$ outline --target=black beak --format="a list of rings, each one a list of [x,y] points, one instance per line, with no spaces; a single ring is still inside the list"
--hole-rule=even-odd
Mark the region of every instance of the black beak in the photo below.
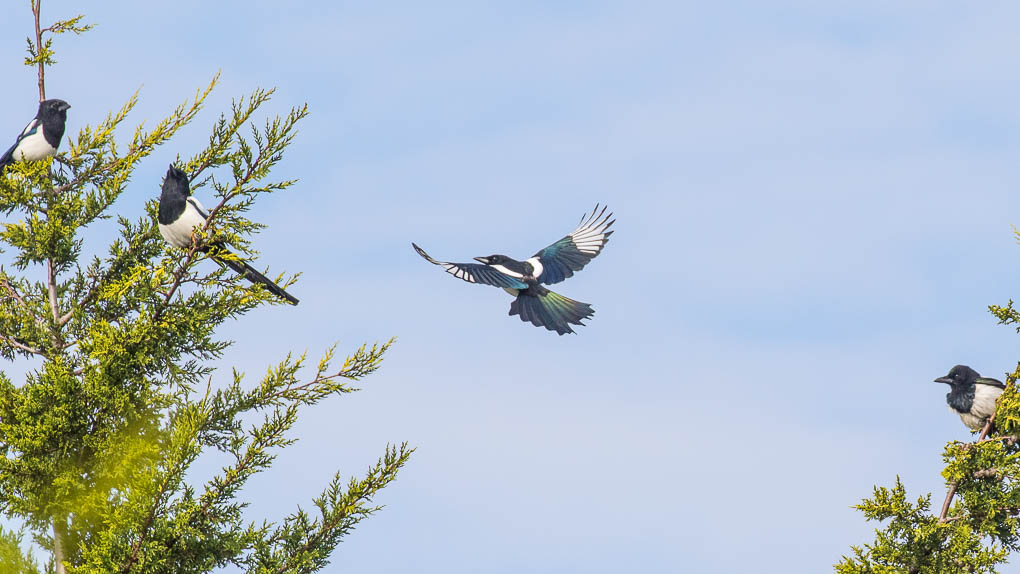
[[[484,257],[474,257],[473,259],[479,262],[484,264],[488,264],[488,259]]]
[[[60,112],[61,111],[65,111],[71,108],[71,107],[68,103],[64,102],[59,105]]]
[[[954,380],[947,376],[946,376],[934,379],[934,382],[940,383],[951,384],[955,381]]]

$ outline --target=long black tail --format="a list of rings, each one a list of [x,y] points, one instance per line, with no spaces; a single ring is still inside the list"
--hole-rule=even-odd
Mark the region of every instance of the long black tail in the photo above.
[[[253,284],[262,284],[273,294],[285,300],[292,305],[297,305],[300,301],[288,293],[243,260],[238,259],[232,252],[219,245],[205,247],[204,251],[208,253],[217,261],[233,270]]]
[[[589,304],[576,301],[563,296],[539,286],[520,291],[515,301],[511,303],[509,315],[519,315],[522,320],[558,333],[560,335],[574,332],[569,324],[584,325],[581,320],[593,317],[594,311]]]

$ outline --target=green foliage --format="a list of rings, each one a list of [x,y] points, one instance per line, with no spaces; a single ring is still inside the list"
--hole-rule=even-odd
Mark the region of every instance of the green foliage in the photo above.
[[[982,545],[981,536],[973,530],[967,521],[953,521],[939,524],[938,518],[930,513],[930,494],[919,498],[914,504],[907,500],[906,490],[897,476],[894,488],[876,487],[872,498],[862,502],[856,508],[864,513],[868,520],[889,521],[884,529],[877,530],[875,543],[851,547],[854,557],[846,557],[834,567],[839,574],[949,573],[971,572],[975,573],[994,572],[994,565],[1004,560],[1009,552],[994,546],[986,548]]]
[[[350,385],[375,371],[392,343],[360,347],[338,366],[334,347],[327,350],[317,366],[306,367],[306,356],[287,357],[252,386],[238,371],[221,383],[206,362],[222,357],[231,343],[216,337],[217,326],[279,299],[214,263],[196,246],[184,251],[166,246],[155,224],[156,200],[148,202],[145,217],[111,219],[110,208],[131,185],[131,175],[142,161],[197,118],[216,78],[147,131],[140,125],[122,136],[138,94],[95,126],[85,126],[56,159],[11,165],[0,179],[0,208],[8,217],[0,232],[0,244],[13,260],[12,270],[0,268],[0,356],[9,361],[35,360],[36,366],[19,385],[0,372],[0,512],[23,523],[39,546],[54,553],[56,571],[82,573],[187,573],[235,563],[251,572],[313,572],[323,567],[335,546],[359,521],[375,512],[374,495],[393,480],[412,452],[406,445],[390,446],[361,479],[334,476],[314,503],[315,517],[299,508],[280,524],[244,521],[242,489],[250,477],[269,468],[278,450],[295,442],[290,433],[302,407],[357,390]],[[304,105],[260,123],[255,120],[274,92],[258,90],[240,99],[214,123],[206,146],[176,163],[190,174],[193,189],[215,197],[206,228],[196,233],[198,240],[224,240],[246,261],[256,257],[249,240],[263,225],[248,218],[249,209],[264,195],[289,189],[296,181],[271,178],[307,109]],[[21,552],[21,534],[0,529],[0,572],[38,572],[33,558]],[[222,452],[231,462],[201,485],[185,475],[200,453]],[[119,236],[106,250],[83,262],[89,227],[115,225]],[[30,40],[28,64],[42,69],[54,61],[49,38],[41,44]],[[80,16],[41,30],[50,33],[86,31]],[[276,279],[286,288],[298,277],[280,275]]]
[[[996,572],[996,565],[1005,563],[1010,553],[1020,550],[1020,447],[1016,438],[1020,432],[1020,397],[1016,385],[1020,372],[1020,365],[1007,378],[1007,387],[999,400],[995,421],[995,432],[985,439],[969,443],[949,442],[943,456],[946,464],[943,475],[948,485],[956,485],[956,498],[943,520],[930,512],[930,494],[920,498],[914,504],[907,500],[905,488],[898,478],[892,489],[877,486],[872,497],[856,507],[870,520],[885,521],[884,527],[877,530],[874,543],[851,547],[853,556],[846,556],[834,567],[839,574],[889,573],[952,574],[963,572]]]
[[[0,572],[6,573],[29,574],[39,574],[39,569],[37,563],[31,554],[22,551],[23,532],[13,531],[0,527]]]

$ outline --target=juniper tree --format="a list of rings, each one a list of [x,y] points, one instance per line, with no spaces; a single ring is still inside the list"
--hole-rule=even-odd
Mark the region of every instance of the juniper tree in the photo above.
[[[1017,390],[1020,368],[1019,364],[1012,374],[1007,375],[1006,388],[999,398],[995,414],[975,440],[967,443],[951,441],[942,455],[946,464],[942,474],[946,481],[948,492],[938,512],[933,511],[930,493],[911,500],[899,476],[891,487],[875,487],[872,497],[856,506],[869,521],[884,521],[884,527],[877,529],[874,542],[851,548],[851,553],[834,566],[838,574],[889,574],[898,573],[933,574],[991,573],[1013,553],[1020,549],[1020,433],[1020,394]],[[1011,299],[1006,306],[990,306],[991,313],[1004,325],[1015,325],[1020,334],[1020,314]]]
[[[39,572],[38,562],[23,546],[26,532],[49,557],[44,570],[62,573],[203,573],[230,563],[250,572],[313,572],[323,567],[340,539],[375,509],[372,497],[392,480],[412,452],[406,445],[390,446],[363,477],[343,480],[338,472],[314,501],[314,513],[298,509],[279,523],[245,521],[241,489],[252,475],[270,468],[276,450],[295,441],[289,434],[301,407],[356,390],[351,384],[376,370],[391,342],[360,347],[341,361],[330,347],[316,365],[306,365],[306,357],[287,355],[259,381],[249,382],[237,370],[225,377],[208,364],[224,356],[231,343],[215,337],[218,326],[280,300],[209,260],[198,246],[212,237],[230,243],[239,257],[249,260],[255,255],[248,240],[263,227],[246,215],[262,196],[289,189],[295,182],[270,177],[308,111],[304,105],[261,123],[255,119],[273,91],[260,89],[238,100],[214,122],[205,148],[179,155],[177,164],[189,174],[194,186],[216,196],[206,228],[196,231],[196,244],[187,251],[166,246],[156,229],[154,199],[137,220],[111,215],[111,207],[130,186],[132,172],[156,149],[167,144],[181,128],[197,118],[215,80],[149,129],[125,130],[137,93],[104,119],[66,139],[57,158],[11,165],[0,179],[0,208],[7,216],[0,237],[7,263],[0,271],[0,353],[6,361],[30,363],[25,380],[16,383],[0,372],[0,513],[23,526],[22,532],[0,528],[0,572]],[[45,99],[45,72],[54,62],[53,35],[89,30],[81,15],[45,27],[40,24],[41,0],[31,0],[35,34],[29,38],[27,64],[37,69],[40,100]],[[221,451],[231,462],[205,482],[184,477],[198,456],[205,451]],[[89,245],[87,231],[101,225],[115,226],[118,237],[109,245]],[[276,277],[283,286],[294,284],[296,276]]]

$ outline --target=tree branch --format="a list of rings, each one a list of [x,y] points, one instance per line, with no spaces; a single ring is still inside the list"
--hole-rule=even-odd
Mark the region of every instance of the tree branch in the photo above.
[[[63,544],[64,539],[67,533],[67,528],[66,517],[60,516],[55,516],[53,520],[53,548],[54,570],[55,574],[65,574],[65,569],[64,562],[65,556]]]
[[[59,325],[60,314],[57,305],[57,295],[56,291],[57,287],[56,282],[56,274],[53,259],[49,258],[47,261],[47,285],[49,302],[53,318],[53,321]]]
[[[42,34],[43,30],[40,25],[41,3],[42,0],[31,0],[31,6],[34,17],[36,47],[37,53],[41,55],[43,50],[42,39]],[[38,74],[38,85],[40,102],[45,101],[45,84],[44,77],[45,59],[40,57],[37,64]]]
[[[30,310],[23,298],[10,283],[6,275],[0,275],[0,285],[7,291],[9,295],[19,303],[25,310]]]
[[[29,346],[7,335],[0,334],[0,341],[4,341],[11,346],[29,353],[38,355],[45,356],[44,352],[38,349]]]
[[[34,318],[37,324],[44,326],[44,321],[39,317],[35,313],[23,298],[9,281],[8,277],[1,267],[0,270],[0,286],[8,293],[9,297],[17,301],[24,311],[25,311]]]

